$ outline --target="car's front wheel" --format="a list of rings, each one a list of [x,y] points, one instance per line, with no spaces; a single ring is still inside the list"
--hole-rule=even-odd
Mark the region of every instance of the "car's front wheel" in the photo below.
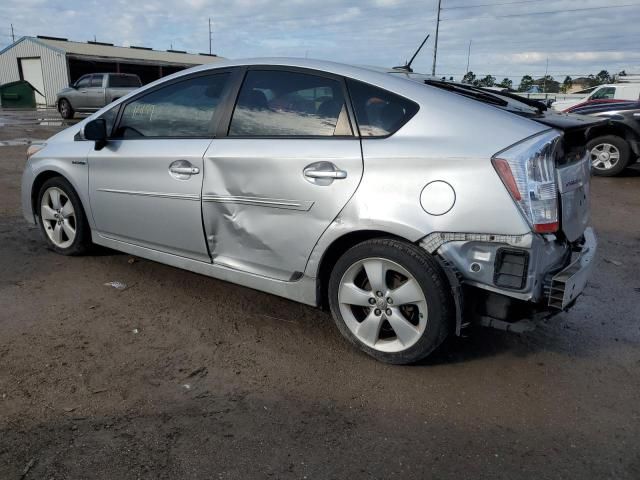
[[[627,166],[629,162],[631,151],[629,145],[623,138],[612,135],[607,135],[590,140],[587,145],[587,148],[590,153],[593,170],[594,174],[600,176],[615,176],[622,172]]]
[[[62,99],[59,104],[59,111],[61,115],[64,119],[71,119],[73,118],[75,113],[69,101],[65,99]]]
[[[50,247],[58,253],[66,255],[77,255],[85,253],[91,247],[91,235],[88,223],[78,195],[68,181],[60,177],[53,177],[44,182],[39,192],[37,204],[41,230]]]
[[[423,250],[412,244],[394,239],[374,239],[359,244],[347,251],[337,262],[331,274],[328,290],[330,308],[335,321],[342,334],[356,346],[376,359],[389,363],[398,364],[414,363],[426,357],[444,341],[451,329],[455,312],[449,286],[445,275],[436,261]]]

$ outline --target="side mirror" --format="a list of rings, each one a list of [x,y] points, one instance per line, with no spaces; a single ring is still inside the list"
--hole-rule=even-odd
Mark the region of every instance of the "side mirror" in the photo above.
[[[68,86],[73,89],[77,89],[77,85],[76,82],[73,83]]]
[[[87,123],[84,127],[84,135],[85,139],[95,141],[95,150],[101,150],[107,143],[107,134],[106,121],[102,118],[98,118]]]

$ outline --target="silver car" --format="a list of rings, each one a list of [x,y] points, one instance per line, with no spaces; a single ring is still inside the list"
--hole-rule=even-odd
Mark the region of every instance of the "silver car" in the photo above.
[[[64,255],[82,254],[97,244],[329,310],[342,334],[357,347],[381,361],[403,364],[424,359],[450,335],[460,335],[476,324],[523,332],[540,319],[571,307],[585,286],[597,243],[589,225],[589,162],[583,134],[597,120],[547,112],[539,104],[458,84],[441,82],[400,70],[382,70],[300,59],[263,59],[220,63],[186,70],[146,86],[49,139],[45,146],[31,147],[22,182],[22,203],[26,220],[39,225],[50,248]]]

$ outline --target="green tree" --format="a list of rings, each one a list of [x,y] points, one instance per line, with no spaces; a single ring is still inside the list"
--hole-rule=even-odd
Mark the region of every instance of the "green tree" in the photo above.
[[[570,90],[573,85],[573,81],[571,77],[570,76],[566,76],[561,87],[561,91],[564,93],[566,93]]]
[[[595,77],[596,83],[599,85],[610,83],[612,82],[612,80],[610,74],[605,70],[601,70]]]
[[[559,82],[555,81],[551,75],[546,75],[540,79],[535,82],[542,90],[545,93],[555,93],[559,92],[560,88]]]
[[[495,81],[496,79],[494,76],[488,75],[483,78],[479,80],[476,81],[477,86],[484,87],[491,87],[495,85]]]
[[[530,75],[526,75],[522,77],[518,90],[520,92],[525,92],[529,90],[534,84],[534,80]]]
[[[508,78],[504,78],[498,85],[500,87],[508,89],[511,89],[513,85],[513,81],[512,80]]]
[[[464,75],[462,79],[462,83],[472,84],[475,82],[476,78],[475,74],[471,71],[469,71]]]

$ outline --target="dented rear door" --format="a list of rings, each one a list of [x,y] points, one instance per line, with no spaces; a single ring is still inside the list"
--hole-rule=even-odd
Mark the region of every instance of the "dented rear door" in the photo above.
[[[204,173],[202,193],[203,220],[207,244],[214,264],[285,281],[297,279],[301,276],[314,245],[356,190],[363,171],[360,141],[354,134],[353,123],[343,79],[328,74],[284,68],[254,67],[246,72],[229,123],[226,135],[214,139],[204,156]]]

